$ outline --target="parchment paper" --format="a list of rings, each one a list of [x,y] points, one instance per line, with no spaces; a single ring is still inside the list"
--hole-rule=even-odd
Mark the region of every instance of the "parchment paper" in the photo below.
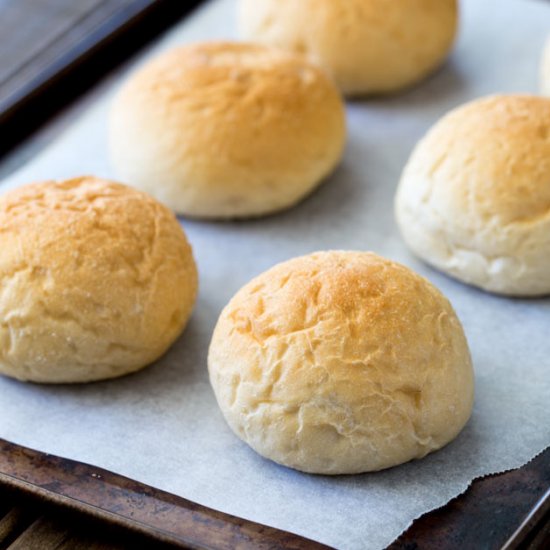
[[[550,5],[532,0],[463,0],[461,37],[449,63],[438,74],[408,93],[391,98],[351,102],[348,107],[349,142],[342,166],[315,194],[289,212],[259,220],[236,223],[205,223],[182,220],[199,262],[201,289],[196,309],[186,332],[162,360],[140,373],[114,381],[81,386],[41,386],[0,379],[0,436],[18,443],[106,468],[223,511],[287,530],[345,549],[378,549],[392,542],[416,517],[461,493],[475,476],[520,466],[550,444],[550,299],[504,299],[470,288],[426,267],[406,250],[393,221],[392,200],[401,170],[416,140],[448,109],[474,97],[493,92],[536,91],[538,62],[545,35],[550,31]],[[408,265],[430,279],[450,298],[463,322],[472,351],[476,373],[476,401],[472,419],[458,439],[443,450],[420,460],[380,473],[332,478],[300,474],[260,458],[228,430],[219,412],[207,380],[206,355],[211,332],[221,308],[241,285],[276,262],[317,249],[370,249]],[[89,173],[113,177],[107,158],[105,132],[110,91],[60,139],[2,184],[1,190],[27,181]],[[234,35],[232,0],[216,0],[173,30],[154,50],[179,42]]]

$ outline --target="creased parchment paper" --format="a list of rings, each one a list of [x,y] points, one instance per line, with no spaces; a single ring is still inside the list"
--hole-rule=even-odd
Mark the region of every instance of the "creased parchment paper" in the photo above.
[[[140,373],[114,381],[81,386],[41,386],[0,379],[0,436],[21,444],[106,468],[213,508],[310,537],[341,549],[379,549],[392,542],[416,517],[461,493],[475,476],[520,466],[550,444],[550,299],[508,299],[489,295],[454,281],[424,266],[407,251],[393,222],[392,199],[403,166],[416,140],[447,110],[474,97],[495,92],[536,91],[538,62],[546,33],[550,31],[550,4],[533,0],[463,0],[461,35],[450,62],[438,74],[408,93],[395,97],[353,102],[348,105],[349,141],[343,165],[313,196],[286,213],[254,221],[227,223],[182,222],[194,247],[200,271],[200,296],[188,330],[161,361]],[[408,265],[428,278],[450,298],[463,322],[472,351],[476,373],[476,401],[472,419],[458,439],[443,450],[420,460],[380,473],[332,478],[306,475],[280,467],[259,457],[229,431],[219,412],[208,383],[206,365],[207,348],[218,313],[235,291],[252,277],[280,261],[317,249],[369,249]],[[29,181],[89,173],[112,177],[106,150],[106,120],[111,90],[123,74],[113,76],[106,92],[62,137],[3,183],[0,190]],[[204,38],[234,36],[233,1],[216,0],[176,27],[152,50]]]

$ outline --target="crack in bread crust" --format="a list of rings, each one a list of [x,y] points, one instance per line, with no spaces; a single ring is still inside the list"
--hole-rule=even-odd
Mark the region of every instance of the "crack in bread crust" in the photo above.
[[[448,301],[428,282],[404,267],[369,253],[349,252],[325,252],[294,259],[276,266],[252,281],[237,293],[221,314],[212,339],[208,360],[211,382],[221,409],[233,430],[259,453],[280,463],[309,472],[335,474],[377,470],[422,456],[446,444],[460,431],[470,415],[473,396],[473,373],[468,347],[460,323]]]
[[[409,247],[425,261],[463,281],[493,292],[509,295],[528,296],[544,295],[550,292],[550,136],[550,100],[541,97],[512,95],[482,98],[455,109],[440,120],[418,144],[405,168],[397,191],[395,204],[396,220]]]
[[[26,186],[0,197],[0,372],[18,378],[42,382],[67,382],[88,381],[121,375],[141,368],[161,355],[181,332],[191,312],[197,291],[197,273],[191,249],[176,219],[169,210],[145,194],[119,184],[91,177],[57,182],[48,182]]]

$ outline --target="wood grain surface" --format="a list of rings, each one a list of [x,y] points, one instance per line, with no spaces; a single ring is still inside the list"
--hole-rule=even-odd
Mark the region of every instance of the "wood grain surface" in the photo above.
[[[175,546],[97,520],[69,509],[48,505],[41,501],[1,487],[0,492],[0,550],[106,550],[145,549],[172,550]]]

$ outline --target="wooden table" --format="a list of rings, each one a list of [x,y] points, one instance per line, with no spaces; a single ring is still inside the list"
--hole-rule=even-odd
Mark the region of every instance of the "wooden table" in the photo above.
[[[173,546],[94,519],[66,508],[56,507],[36,499],[26,497],[19,492],[9,490],[5,488],[0,488],[0,549],[16,550],[121,550],[131,548],[153,548],[161,550],[173,548]]]

